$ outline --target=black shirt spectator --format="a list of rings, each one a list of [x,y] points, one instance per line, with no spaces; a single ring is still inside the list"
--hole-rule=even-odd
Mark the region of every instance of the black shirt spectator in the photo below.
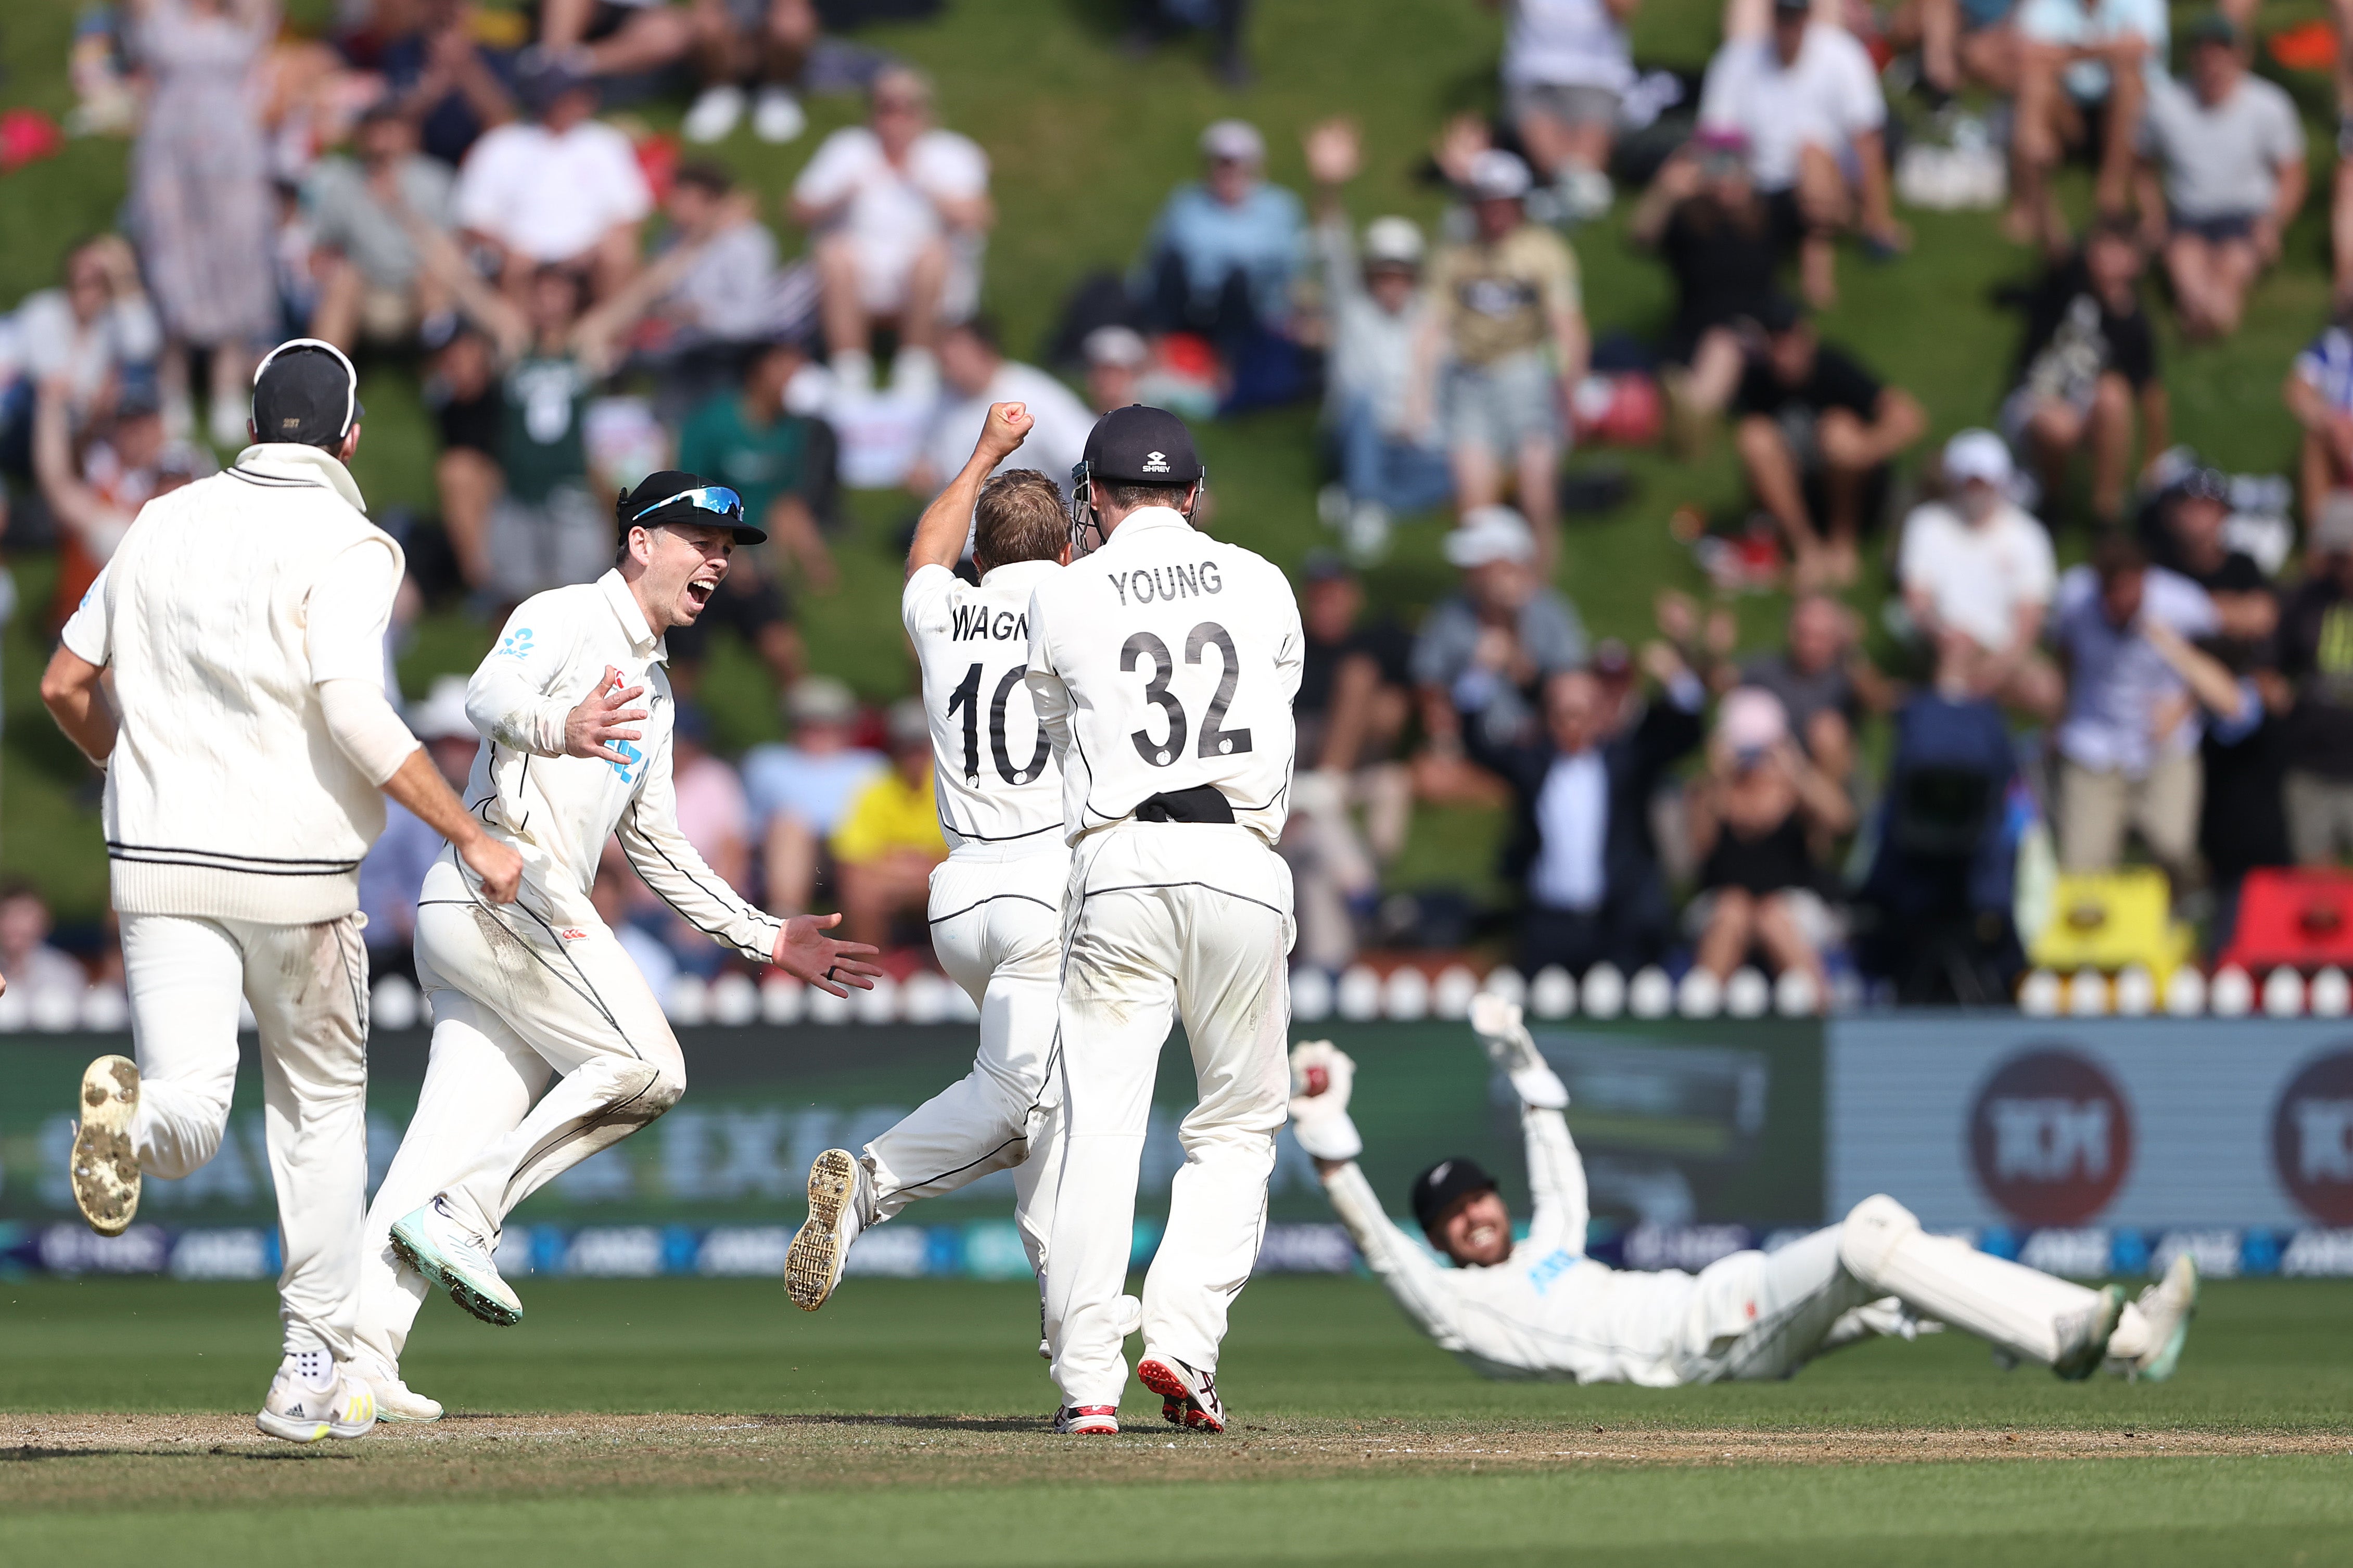
[[[2051,395],[2087,400],[2099,374],[2112,373],[2121,375],[2137,393],[2158,373],[2154,328],[2136,292],[2123,295],[2130,308],[2118,310],[2115,299],[2095,287],[2086,259],[2080,251],[2044,274],[2024,300],[2027,326],[2016,363],[2015,384]]]
[[[1764,357],[1753,357],[1745,371],[1735,397],[1735,413],[1783,420],[1793,415],[1814,418],[1832,409],[1844,410],[1868,422],[1877,416],[1883,384],[1851,355],[1832,345],[1824,342],[1814,349],[1811,370],[1805,379],[1792,383],[1780,378]]]
[[[1762,204],[1751,196],[1746,204],[1732,205],[1710,193],[1684,199],[1673,208],[1658,243],[1658,252],[1676,284],[1677,299],[1667,350],[1669,359],[1688,363],[1704,331],[1765,314],[1778,291],[1774,253],[1767,243],[1767,223]]]

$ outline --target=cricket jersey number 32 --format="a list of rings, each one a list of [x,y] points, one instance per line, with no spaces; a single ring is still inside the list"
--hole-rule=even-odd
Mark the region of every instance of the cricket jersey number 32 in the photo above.
[[[1153,509],[1132,515],[1105,545],[1039,588],[1034,607],[1030,667],[1041,718],[1066,730],[1065,817],[1074,835],[1127,816],[1149,796],[1210,784],[1225,795],[1240,821],[1272,842],[1280,834],[1294,752],[1292,705],[1298,686],[1302,640],[1296,603],[1282,573],[1250,552],[1198,534],[1172,512]]]

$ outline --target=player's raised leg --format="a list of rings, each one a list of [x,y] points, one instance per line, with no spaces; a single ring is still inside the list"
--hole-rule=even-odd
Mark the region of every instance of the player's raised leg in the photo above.
[[[2050,1366],[2062,1379],[2079,1380],[2099,1369],[2126,1306],[2122,1290],[2113,1285],[2094,1290],[1984,1253],[1957,1239],[1928,1235],[1905,1207],[1881,1194],[1858,1204],[1839,1227],[1841,1256],[1846,1266],[1874,1294],[1894,1294],[1922,1314],[1964,1329],[2018,1358]]]
[[[682,1056],[661,1009],[616,938],[603,925],[570,924],[560,937],[527,912],[491,911],[480,905],[433,897],[450,878],[446,861],[428,878],[417,921],[418,954],[441,978],[481,1005],[564,1076],[511,1131],[477,1153],[430,1198],[390,1226],[390,1244],[417,1272],[448,1289],[460,1307],[495,1325],[520,1321],[522,1305],[494,1268],[495,1241],[508,1212],[547,1182],[651,1121],[675,1104],[686,1087]]]
[[[391,1225],[427,1203],[481,1152],[521,1123],[552,1072],[545,1061],[507,1026],[421,963],[418,975],[435,1019],[428,1063],[417,1102],[400,1145],[371,1204],[363,1235],[361,1299],[355,1336],[354,1366],[369,1381],[381,1420],[429,1422],[441,1415],[441,1405],[407,1388],[400,1370],[402,1353],[417,1312],[434,1284],[405,1262],[390,1244]]]

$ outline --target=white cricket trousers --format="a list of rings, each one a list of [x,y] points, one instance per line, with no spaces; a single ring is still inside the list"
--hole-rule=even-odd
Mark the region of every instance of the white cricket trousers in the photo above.
[[[279,1206],[284,1262],[280,1282],[284,1352],[326,1350],[340,1361],[352,1355],[367,1174],[365,1110],[368,979],[360,914],[311,925],[274,925],[235,920],[133,913],[121,921],[128,994],[142,1088],[132,1135],[141,1170],[162,1180],[185,1177],[216,1155],[226,1131],[238,1060],[239,996],[250,1003],[259,1028],[269,1163]]]
[[[1748,1318],[1745,1329],[1707,1342],[1704,1333],[1687,1337],[1681,1371],[1684,1382],[1785,1377],[1814,1356],[1870,1332],[1848,1332],[1840,1319],[1873,1300],[1893,1296],[1917,1315],[1971,1332],[2021,1360],[2049,1365],[2059,1359],[2067,1325],[2097,1305],[2095,1290],[1977,1250],[1963,1241],[1925,1233],[1915,1215],[1883,1194],[1859,1203],[1842,1221],[1774,1252],[1736,1254],[1704,1269],[1694,1281],[1693,1321],[1728,1322],[1723,1306]],[[2109,1355],[2137,1355],[2145,1348],[2147,1329],[2137,1307],[2128,1306],[2109,1342]]]
[[[1129,1266],[1136,1189],[1158,1059],[1173,1022],[1183,1021],[1198,1076],[1198,1101],[1179,1127],[1186,1162],[1173,1179],[1168,1221],[1142,1293],[1145,1348],[1213,1372],[1231,1302],[1248,1281],[1262,1237],[1275,1134],[1286,1117],[1289,1006],[1286,958],[1293,937],[1290,873],[1281,858],[1240,826],[1129,823],[1093,833],[1075,847],[1064,905],[1064,949],[1060,1014],[1065,1148],[1048,1250],[1046,1326],[1056,1381],[1069,1405],[1117,1405],[1127,1375],[1114,1306]]]
[[[869,1224],[889,1219],[918,1198],[948,1194],[998,1170],[1014,1170],[1016,1218],[1033,1271],[1041,1276],[1059,1163],[1060,1087],[1054,1055],[1061,939],[1061,907],[1070,858],[1057,839],[1050,849],[1009,857],[985,846],[963,846],[932,873],[929,906],[933,946],[946,974],[970,995],[980,1011],[979,1041],[973,1069],[867,1145],[862,1158],[872,1180],[874,1213],[860,1217]]]
[[[685,1079],[681,1051],[651,991],[611,931],[592,917],[550,921],[544,895],[527,882],[516,903],[495,907],[480,900],[447,851],[427,875],[420,898],[416,942],[418,978],[435,1020],[429,1058],[416,1112],[365,1218],[358,1336],[359,1353],[376,1376],[396,1375],[404,1343],[428,1286],[390,1249],[389,1226],[441,1193],[462,1223],[494,1239],[511,1210],[547,1182],[658,1118],[683,1094]]]

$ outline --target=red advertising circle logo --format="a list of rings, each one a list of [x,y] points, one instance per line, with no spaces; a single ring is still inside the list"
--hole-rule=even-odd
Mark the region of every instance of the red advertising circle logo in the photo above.
[[[2339,1049],[2309,1060],[2281,1093],[2273,1119],[2272,1151],[2280,1182],[2301,1207],[2324,1224],[2353,1226],[2353,1049]]]
[[[2134,1141],[2130,1110],[2119,1088],[2101,1066],[2075,1050],[2045,1047],[2026,1049],[2004,1061],[1978,1089],[1970,1113],[1968,1139],[1972,1168],[1987,1196],[2013,1219],[2030,1226],[2076,1226],[2091,1220],[2112,1200],[2130,1169]]]

